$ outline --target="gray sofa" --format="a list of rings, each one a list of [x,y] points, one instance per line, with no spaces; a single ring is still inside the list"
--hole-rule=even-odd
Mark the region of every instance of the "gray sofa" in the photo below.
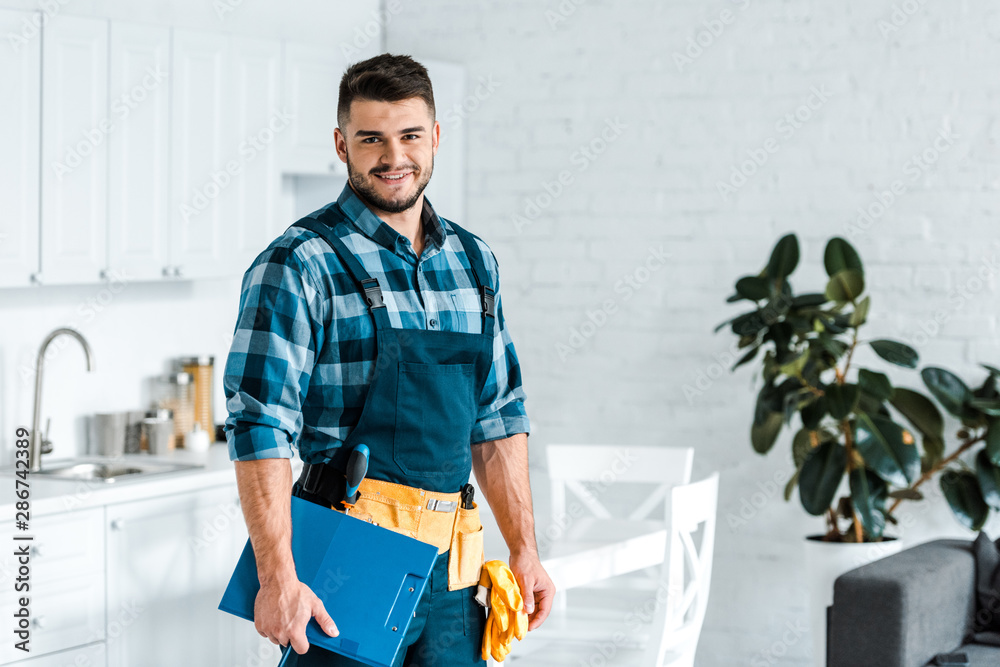
[[[935,664],[932,659],[939,653],[958,651],[966,652],[973,667],[1000,665],[1000,647],[974,644],[963,645],[963,639],[970,634],[976,610],[975,565],[971,542],[956,540],[938,540],[916,546],[841,575],[834,584],[834,602],[829,615],[828,642],[829,667],[922,667]]]

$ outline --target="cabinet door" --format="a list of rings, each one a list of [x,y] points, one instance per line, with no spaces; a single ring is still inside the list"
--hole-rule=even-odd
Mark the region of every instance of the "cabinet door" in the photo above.
[[[41,209],[42,249],[41,256],[42,280],[48,284],[97,282],[106,263],[107,193],[107,158],[108,134],[115,130],[108,114],[108,26],[107,20],[60,15],[59,19],[46,23],[43,35]]]
[[[237,158],[237,146],[233,143],[232,119],[227,116],[232,87],[229,77],[229,37],[219,34],[173,29],[172,72],[173,77],[171,151],[170,260],[173,272],[177,277],[192,278],[224,276],[231,272],[226,257],[224,229],[226,222],[223,196],[232,184],[232,178],[225,169],[227,161]]]
[[[438,152],[435,157],[434,172],[424,193],[439,214],[462,225],[466,220],[464,208],[465,144],[465,114],[470,112],[469,108],[474,103],[466,101],[465,68],[460,65],[425,59],[420,60],[427,69],[433,86],[437,119],[441,126],[441,136]],[[478,82],[471,99],[482,103],[484,96],[489,94],[489,82]]]
[[[108,270],[110,276],[134,280],[158,279],[168,262],[169,196],[170,28],[114,22],[110,25],[110,117],[115,126],[109,137]]]
[[[243,655],[234,660],[234,638],[240,625],[245,633],[248,622],[219,611],[218,605],[245,541],[245,528],[235,486],[107,506],[107,601],[109,622],[119,610],[141,609],[124,632],[108,644],[108,667],[216,667],[220,665],[243,664]]]
[[[347,175],[347,169],[336,153],[334,130],[337,126],[337,106],[340,80],[348,64],[337,48],[293,43],[285,43],[285,94],[286,104],[294,119],[288,132],[287,152],[283,161],[283,172],[290,173]]]
[[[4,82],[7,92],[5,101],[0,107],[0,198],[6,213],[0,217],[0,287],[30,285],[32,275],[39,271],[39,158],[38,149],[39,145],[41,62],[41,37],[36,26],[41,24],[41,14],[0,9],[0,34],[16,36],[16,41],[0,55],[0,81]]]
[[[107,667],[105,643],[100,642],[28,660],[17,663],[19,667]]]
[[[290,130],[290,117],[281,105],[281,72],[282,46],[280,42],[234,36],[231,43],[230,79],[233,92],[228,113],[230,127],[235,131],[232,136],[233,156],[238,166],[232,185],[224,194],[225,230],[229,274],[237,276],[242,275],[252,261],[289,223],[280,218],[279,204],[281,180],[279,165],[280,144]]]
[[[13,640],[0,643],[0,664],[6,665],[30,657],[44,655],[105,639],[104,522],[103,507],[33,518],[28,532],[16,531],[12,520],[0,523],[0,540],[11,546],[0,558],[0,575],[9,594],[0,598],[0,616],[11,619],[19,607],[19,596],[29,596],[30,654],[15,649]],[[20,556],[14,553],[20,548],[27,549],[30,591],[15,591],[16,578],[20,575]],[[33,536],[33,540],[19,540],[27,535]]]

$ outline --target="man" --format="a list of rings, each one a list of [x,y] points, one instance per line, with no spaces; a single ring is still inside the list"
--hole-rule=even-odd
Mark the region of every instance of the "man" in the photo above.
[[[274,643],[295,649],[289,665],[361,665],[308,644],[304,628],[312,616],[330,636],[339,631],[315,593],[297,579],[290,549],[290,495],[337,508],[342,497],[347,459],[356,445],[367,444],[372,454],[361,500],[347,512],[439,546],[438,558],[394,665],[446,667],[485,664],[479,655],[486,614],[474,599],[483,557],[478,510],[458,509],[459,492],[473,470],[510,549],[510,565],[524,597],[531,631],[547,618],[555,589],[537,556],[527,464],[528,423],[517,357],[503,318],[496,259],[484,241],[437,215],[422,193],[431,177],[440,136],[427,69],[407,56],[384,54],[351,66],[341,79],[335,140],[340,159],[348,164],[349,181],[336,201],[294,224],[257,257],[244,276],[238,321],[223,380],[229,413],[226,432],[261,584],[255,607],[255,628]],[[306,466],[293,487],[290,460],[295,443]],[[373,497],[394,503],[391,517]],[[430,498],[426,506],[409,504],[413,497]],[[402,515],[418,517],[408,525]]]

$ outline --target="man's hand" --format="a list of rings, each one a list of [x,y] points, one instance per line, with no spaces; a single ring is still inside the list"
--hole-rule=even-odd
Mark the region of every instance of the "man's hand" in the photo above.
[[[529,619],[528,632],[538,628],[549,614],[556,590],[554,583],[542,566],[537,555],[533,553],[523,554],[511,554],[509,566],[519,585],[524,602],[524,610],[528,615]]]
[[[254,611],[255,627],[260,635],[269,639],[272,643],[284,646],[290,642],[293,649],[300,655],[305,653],[310,647],[305,632],[309,620],[314,617],[322,629],[330,636],[336,636],[340,634],[332,618],[328,615],[322,602],[307,585],[297,580],[293,580],[289,583],[269,583],[262,586],[256,598]]]

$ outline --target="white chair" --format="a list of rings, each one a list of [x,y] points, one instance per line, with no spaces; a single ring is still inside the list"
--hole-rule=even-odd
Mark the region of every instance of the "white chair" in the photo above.
[[[644,592],[638,599],[621,589],[601,591],[602,608],[581,608],[574,604],[564,609],[554,609],[542,627],[530,633],[505,661],[516,667],[549,667],[590,664],[596,659],[603,665],[628,665],[632,667],[693,667],[696,649],[707,606],[713,557],[718,488],[718,472],[699,482],[674,487],[670,492],[671,503],[668,552],[654,593]]]

